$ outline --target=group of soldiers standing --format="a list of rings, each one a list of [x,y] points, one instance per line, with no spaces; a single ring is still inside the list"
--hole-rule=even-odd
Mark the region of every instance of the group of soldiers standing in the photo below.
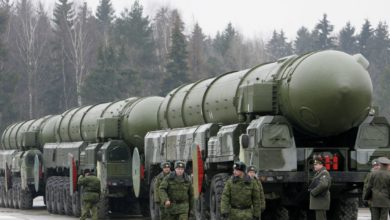
[[[261,181],[256,177],[257,170],[255,166],[246,166],[244,162],[236,161],[233,166],[233,175],[229,178],[225,184],[221,199],[221,209],[220,211],[222,219],[239,220],[259,220],[266,207],[265,197]],[[191,178],[184,172],[185,168],[185,163],[181,161],[176,161],[173,172],[171,172],[171,162],[164,162],[161,164],[162,172],[157,176],[154,187],[154,201],[159,204],[160,210],[160,220],[187,220],[193,207],[193,189],[191,185]],[[310,209],[315,210],[317,220],[326,220],[326,211],[329,210],[330,202],[330,191],[331,179],[329,173],[325,168],[321,159],[314,160],[314,169],[316,172],[309,188],[310,198]]]
[[[388,218],[390,206],[390,160],[385,157],[380,157],[372,161],[372,168],[370,173],[366,177],[364,182],[363,193],[363,200],[366,205],[369,206],[371,212],[372,220],[387,220]]]
[[[246,166],[245,163],[239,161],[234,163],[233,168],[233,175],[226,181],[221,200],[221,216],[223,219],[238,220],[248,220],[261,219],[261,213],[265,210],[266,206],[264,193],[261,181],[256,176],[257,171],[255,166]],[[174,171],[171,172],[171,162],[164,162],[161,164],[162,172],[157,176],[154,187],[154,201],[159,204],[160,210],[160,219],[165,220],[187,220],[193,207],[193,191],[191,178],[185,172],[186,163],[182,161],[176,161],[174,167]],[[367,176],[364,182],[363,195],[363,201],[369,206],[373,220],[387,220],[390,209],[390,160],[385,157],[381,157],[372,161],[372,167],[371,171]],[[314,160],[314,168],[315,174],[308,188],[310,196],[310,209],[315,211],[317,220],[326,220],[326,212],[330,206],[330,194],[331,178],[329,173],[324,166],[324,162],[320,158]],[[78,181],[79,185],[83,187],[84,192],[82,198],[83,202],[82,215],[80,219],[85,219],[90,213],[93,219],[97,219],[97,205],[100,195],[100,182],[98,178],[87,171],[84,176],[80,176]]]

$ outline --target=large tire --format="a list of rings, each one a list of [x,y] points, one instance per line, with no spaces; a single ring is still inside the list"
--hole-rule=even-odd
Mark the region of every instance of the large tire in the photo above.
[[[157,180],[157,179],[158,178],[154,177],[151,183],[149,193],[149,202],[150,216],[152,220],[158,220],[160,219],[159,204],[154,201],[154,193],[155,187],[154,187]]]
[[[65,177],[64,180],[62,194],[63,201],[64,213],[69,216],[73,215],[72,204],[72,198],[70,194],[70,190],[69,179],[68,177]]]
[[[4,196],[5,198],[4,194],[5,196],[3,182],[3,178],[0,178],[0,207],[4,207],[5,206],[4,201]]]
[[[62,177],[58,177],[56,183],[55,187],[56,195],[55,201],[56,201],[57,210],[58,214],[62,214],[61,215],[65,214],[64,207],[64,197],[63,193],[64,189],[64,178]]]
[[[228,179],[230,175],[226,173],[222,173],[214,176],[212,180],[210,192],[210,219],[213,220],[221,220],[225,219],[221,216],[221,199],[226,180]]]
[[[19,205],[20,197],[19,199],[20,193],[20,188],[21,188],[20,186],[21,182],[20,178],[17,178],[15,177],[12,183],[13,194],[12,197],[13,204],[15,209],[19,209]]]
[[[58,192],[56,192],[56,188],[58,177],[55,176],[50,178],[52,178],[52,180],[50,188],[50,201],[52,208],[52,213],[57,214],[58,214],[58,211],[56,201],[56,197],[58,196]]]
[[[81,208],[80,197],[80,193],[81,192],[77,191],[73,193],[72,198],[72,207],[73,215],[76,217],[80,217],[81,215]]]
[[[49,177],[47,180],[45,188],[45,194],[46,206],[47,210],[49,213],[53,213],[52,205],[53,205],[50,199],[51,199],[51,189],[52,181],[52,177]]]
[[[109,199],[106,195],[102,195],[98,204],[98,219],[108,219],[109,208]]]
[[[330,209],[329,215],[328,219],[341,220],[357,220],[358,215],[358,211],[359,199],[357,198],[341,198],[333,202],[333,208]]]
[[[8,193],[7,193],[5,185],[3,187],[3,197],[4,207],[8,208],[9,207],[8,200]]]
[[[198,200],[195,201],[195,219],[198,220],[202,220],[209,219],[209,213],[208,206],[206,202],[206,197],[204,193],[201,193],[199,196]]]
[[[267,200],[267,205],[266,203],[267,208],[266,209],[262,214],[262,220],[276,220],[274,219],[283,220],[289,220],[290,217],[288,209],[281,205],[281,203],[280,199],[274,199],[272,200]],[[306,218],[306,215],[302,215],[304,216],[300,218]],[[294,216],[293,212],[291,216]]]
[[[141,190],[140,195],[138,200],[139,202],[139,208],[142,216],[145,217],[150,217],[151,212],[150,214],[149,201],[149,184],[148,184],[145,182],[144,181],[142,185],[141,183]]]
[[[20,205],[20,209],[32,209],[33,205],[33,193],[27,188],[24,190],[21,189],[21,186],[20,188]]]
[[[9,190],[8,188],[7,196],[8,204],[8,208],[14,208],[13,199],[13,190],[11,187]]]

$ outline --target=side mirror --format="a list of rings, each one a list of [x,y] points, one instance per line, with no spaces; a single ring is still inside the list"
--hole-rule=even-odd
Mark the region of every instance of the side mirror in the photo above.
[[[240,145],[245,149],[249,147],[249,136],[246,134],[242,134],[240,137]]]

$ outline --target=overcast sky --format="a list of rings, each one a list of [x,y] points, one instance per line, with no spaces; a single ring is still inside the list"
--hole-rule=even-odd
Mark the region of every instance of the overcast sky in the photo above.
[[[325,12],[328,16],[328,18],[335,27],[337,33],[349,20],[359,33],[365,19],[371,20],[372,25],[376,26],[379,21],[384,21],[389,25],[390,17],[390,0],[328,0],[324,1],[312,0],[140,0],[146,14],[152,17],[161,6],[168,6],[179,9],[187,28],[192,28],[194,23],[198,22],[206,35],[214,36],[217,31],[221,31],[227,26],[228,22],[232,22],[233,26],[247,37],[251,38],[256,37],[269,38],[275,28],[278,32],[282,28],[290,40],[295,37],[297,31],[302,25],[312,30],[315,25],[322,17]],[[111,0],[117,14],[125,8],[130,8],[135,0]],[[95,12],[100,0],[86,0],[90,8]],[[43,0],[51,11],[56,0]],[[79,3],[84,0],[72,0]],[[186,29],[187,33],[192,29]]]

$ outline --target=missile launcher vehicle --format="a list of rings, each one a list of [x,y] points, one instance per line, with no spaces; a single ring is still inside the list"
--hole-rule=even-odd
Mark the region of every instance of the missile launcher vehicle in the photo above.
[[[187,172],[193,176],[193,184],[196,200],[195,219],[220,219],[220,199],[225,182],[232,172],[233,162],[237,160],[256,166],[266,194],[267,208],[263,215],[264,219],[309,219],[307,188],[312,175],[313,158],[322,157],[332,177],[332,198],[330,216],[334,219],[356,219],[364,177],[370,169],[370,160],[380,156],[390,156],[389,139],[389,124],[386,118],[379,116],[372,106],[373,91],[371,79],[367,70],[369,63],[361,54],[351,55],[341,52],[329,50],[282,58],[272,63],[262,64],[246,70],[231,72],[178,87],[164,97],[130,98],[118,101],[71,109],[59,115],[46,116],[38,119],[16,123],[8,126],[2,135],[0,155],[0,206],[26,209],[31,208],[33,197],[44,195],[48,212],[80,216],[80,196],[82,189],[77,186],[77,176],[90,169],[100,178],[102,189],[99,205],[99,217],[105,219],[110,212],[139,212],[154,219],[158,218],[158,207],[153,200],[155,178],[161,170],[159,164],[163,161],[183,160],[187,162]]]

